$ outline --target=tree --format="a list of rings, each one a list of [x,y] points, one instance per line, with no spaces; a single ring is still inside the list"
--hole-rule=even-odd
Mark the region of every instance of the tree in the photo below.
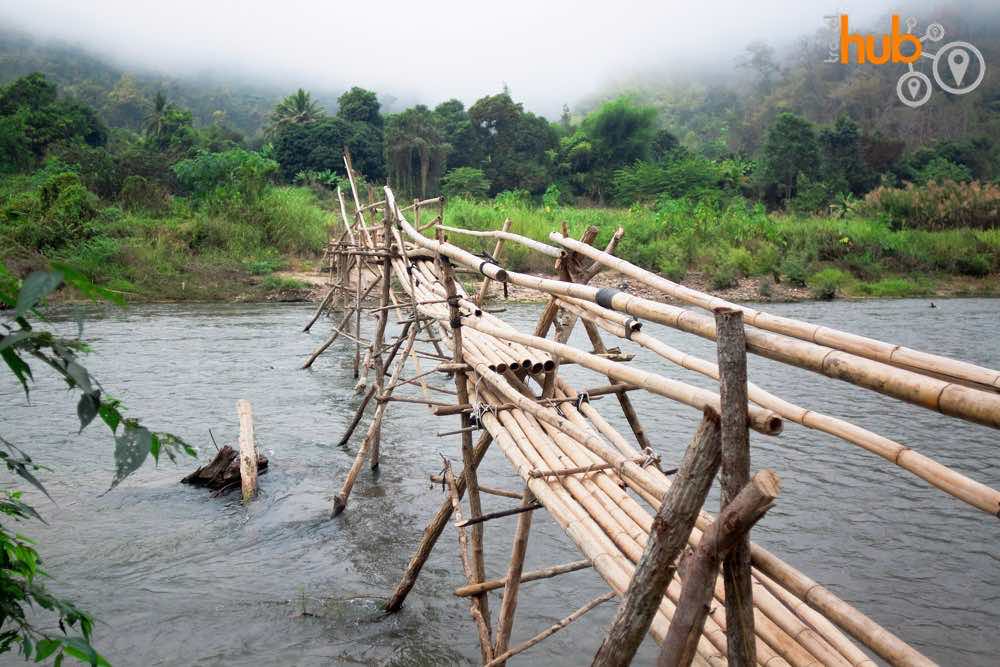
[[[750,69],[756,73],[758,89],[765,94],[771,93],[774,83],[774,79],[780,70],[775,60],[773,47],[762,41],[754,41],[746,46],[744,56],[738,64],[738,67]]]
[[[819,145],[822,151],[821,172],[823,180],[827,182],[834,193],[850,193],[856,195],[862,194],[872,187],[878,179],[866,168],[861,149],[861,133],[857,124],[848,115],[841,115],[833,126],[824,128],[819,132]]]
[[[768,131],[762,153],[762,175],[765,186],[779,186],[782,198],[789,198],[795,195],[797,179],[800,174],[813,178],[816,174],[819,157],[816,135],[813,125],[803,118],[787,111],[778,115]]]
[[[346,175],[342,157],[345,146],[351,151],[354,165],[368,180],[377,180],[385,176],[381,130],[365,123],[348,121],[338,116],[332,116],[307,124],[290,124],[283,127],[275,137],[273,145],[274,157],[281,166],[282,176],[291,182],[299,172],[320,172],[329,170],[341,175]]]
[[[482,170],[470,167],[459,167],[448,172],[441,180],[441,193],[449,198],[460,197],[466,197],[474,199],[483,199],[487,197],[490,189],[490,184]]]
[[[582,126],[583,131],[594,147],[597,168],[614,169],[648,157],[656,132],[655,124],[656,112],[652,107],[638,105],[629,97],[622,97],[606,102],[584,119]]]
[[[55,85],[47,80],[43,73],[36,72],[15,80],[0,91],[0,115],[8,115],[14,113],[20,109],[25,108],[36,111],[52,105],[57,101],[57,89]]]
[[[454,168],[479,165],[482,158],[482,152],[477,140],[477,135],[471,119],[462,102],[456,99],[452,99],[438,105],[433,111],[439,126],[444,135],[445,141],[452,147],[447,158],[447,164],[449,168]]]
[[[380,113],[380,105],[375,92],[355,86],[338,98],[338,116],[348,121],[366,123],[378,127],[383,127],[383,119]]]
[[[425,105],[418,105],[401,113],[389,116],[385,131],[385,156],[391,182],[405,192],[419,192],[422,198],[427,196],[429,182],[437,180],[444,166],[445,160],[451,147],[446,141],[437,117]]]
[[[309,92],[300,88],[293,94],[288,96],[278,103],[270,116],[266,131],[269,135],[273,135],[282,129],[290,125],[301,125],[315,122],[325,116],[325,112],[321,108],[312,98]]]
[[[542,192],[550,181],[548,151],[556,149],[558,142],[556,133],[548,121],[523,110],[523,104],[513,102],[507,91],[496,95],[481,98],[468,110],[482,155],[480,165],[492,184],[493,192],[523,188],[531,192]]]
[[[150,108],[145,117],[145,129],[147,136],[154,137],[159,137],[163,130],[164,119],[168,108],[167,98],[162,91],[157,91],[154,97]]]

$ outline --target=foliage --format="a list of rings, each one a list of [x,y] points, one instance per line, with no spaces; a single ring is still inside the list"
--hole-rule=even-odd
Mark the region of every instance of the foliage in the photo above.
[[[53,270],[32,272],[19,286],[0,263],[0,301],[14,306],[13,314],[0,325],[0,357],[28,395],[35,376],[28,361],[39,362],[63,380],[69,389],[79,392],[77,411],[81,431],[98,418],[107,426],[113,438],[116,469],[109,491],[141,466],[151,454],[155,461],[164,453],[173,461],[180,452],[196,457],[196,452],[179,438],[171,433],[150,431],[137,420],[124,415],[121,402],[107,395],[100,384],[81,363],[78,355],[88,349],[80,339],[63,337],[28,322],[46,296],[65,284],[71,286],[90,298],[120,301],[114,294],[94,285],[79,273],[67,266],[54,265]],[[0,525],[0,617],[4,621],[0,633],[0,654],[16,648],[26,658],[41,662],[53,656],[57,666],[68,656],[94,666],[108,666],[109,662],[91,646],[93,619],[73,604],[50,593],[39,580],[47,575],[41,568],[42,561],[31,540]],[[43,469],[18,447],[0,436],[0,455],[9,473],[15,474],[48,496],[46,489],[34,473]],[[16,522],[42,518],[36,510],[22,501],[20,491],[0,490],[0,515]],[[27,614],[31,607],[37,607],[54,616],[60,629],[58,634],[35,625],[34,614]],[[69,634],[71,628],[79,631],[79,635]]]
[[[389,116],[385,128],[385,158],[390,182],[403,193],[413,193],[425,198],[431,193],[428,188],[439,179],[451,146],[446,142],[444,133],[438,120],[430,109],[423,105],[417,105],[400,113]]]
[[[278,162],[263,157],[259,154],[241,149],[233,149],[220,153],[201,152],[193,158],[176,163],[173,169],[182,188],[197,199],[205,199],[211,196],[222,199],[235,198],[244,204],[251,204],[257,201],[266,187],[278,170]]]
[[[490,188],[490,183],[481,169],[463,166],[451,170],[442,178],[440,186],[442,194],[449,198],[464,197],[475,199],[485,199],[488,195]]]
[[[555,131],[545,119],[524,110],[522,104],[514,102],[506,91],[499,94],[482,98],[470,107],[468,115],[475,130],[481,156],[480,167],[490,182],[493,193],[520,188],[536,193],[541,192],[549,183],[546,151],[555,149],[557,140]]]
[[[942,183],[932,182],[922,186],[909,184],[904,188],[880,187],[867,194],[857,208],[859,214],[883,218],[896,228],[941,229],[965,227],[980,228],[991,228],[1000,226],[1000,185],[976,182],[966,183],[946,181]]]
[[[782,198],[793,197],[796,192],[799,175],[815,176],[819,158],[819,153],[814,129],[808,121],[792,113],[785,112],[780,114],[767,132],[767,137],[762,150],[761,179],[765,188],[777,188]]]
[[[937,156],[932,159],[916,173],[916,182],[920,184],[938,183],[942,184],[949,181],[956,182],[967,182],[973,179],[970,170],[963,165],[953,162],[945,157]]]
[[[850,275],[839,269],[835,268],[825,268],[812,275],[807,281],[808,285],[817,299],[828,300],[835,298],[838,292],[846,287],[851,281]]]
[[[123,207],[130,211],[144,210],[157,214],[164,214],[170,209],[170,197],[168,192],[161,186],[141,176],[131,175],[124,180],[120,194],[120,200]]]
[[[375,92],[355,86],[338,98],[338,116],[350,122],[358,122],[379,127],[384,123],[380,111],[380,106]]]
[[[732,195],[736,185],[725,173],[722,165],[684,150],[677,150],[657,163],[642,161],[616,171],[613,178],[614,199],[620,203],[651,202],[661,197],[717,200]]]
[[[273,135],[291,125],[301,125],[315,122],[325,115],[321,107],[312,98],[310,93],[300,88],[296,92],[286,97],[280,102],[276,106],[269,118],[269,123],[267,127],[267,134]]]

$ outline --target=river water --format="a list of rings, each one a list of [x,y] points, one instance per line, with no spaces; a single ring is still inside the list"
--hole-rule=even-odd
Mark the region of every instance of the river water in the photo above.
[[[73,398],[40,368],[29,406],[8,374],[0,374],[0,432],[53,470],[44,477],[56,503],[31,495],[50,525],[21,527],[39,542],[53,589],[72,597],[97,617],[96,644],[116,665],[193,665],[468,664],[478,660],[478,645],[466,605],[450,594],[463,581],[453,529],[448,528],[401,613],[385,619],[377,614],[443,496],[426,479],[441,468],[440,452],[457,459],[458,439],[435,437],[458,420],[432,418],[421,405],[393,403],[383,432],[382,469],[376,476],[364,468],[344,516],[329,519],[330,501],[352,460],[360,434],[345,448],[335,444],[358,404],[351,375],[353,344],[340,340],[307,372],[297,368],[332,325],[321,319],[310,335],[299,333],[312,305],[139,305],[126,310],[58,311],[54,323],[70,332],[82,313],[93,350],[86,363],[109,391],[152,428],[174,431],[199,448],[203,462],[214,453],[207,429],[222,443],[236,442],[236,399],[252,400],[259,442],[272,462],[259,499],[244,509],[235,494],[221,500],[177,483],[196,463],[148,465],[104,497],[113,469],[111,438],[98,422],[77,436]],[[754,437],[753,468],[773,467],[784,480],[780,502],[754,531],[754,538],[944,665],[996,665],[1000,651],[1000,525],[992,518],[949,497],[874,455],[790,423],[779,438]],[[996,431],[892,401],[858,388],[753,357],[749,376],[763,388],[890,436],[993,487],[1000,486]],[[1000,301],[969,299],[940,301],[934,310],[923,300],[810,303],[767,306],[772,311],[995,367],[1000,365]],[[586,570],[523,586],[514,631],[514,642],[528,638],[607,589],[594,572]],[[521,664],[578,664],[589,660],[615,607],[607,603],[522,656]],[[679,457],[700,416],[689,408],[656,397],[633,395],[647,431],[670,467]],[[578,552],[550,518],[539,512],[530,535],[527,569],[577,560]],[[486,533],[488,575],[503,576],[515,519],[491,521]],[[517,490],[521,486],[498,449],[493,449],[480,470],[483,483]],[[704,386],[708,382],[625,344],[638,365]],[[672,330],[646,325],[669,343],[714,359],[710,343]],[[529,331],[538,306],[512,306],[503,317]],[[575,367],[563,367],[579,388],[605,381]],[[594,404],[626,433],[613,400]],[[487,496],[486,511],[507,508],[517,501]],[[656,654],[647,640],[636,664],[652,662]],[[9,655],[0,664],[19,664]]]

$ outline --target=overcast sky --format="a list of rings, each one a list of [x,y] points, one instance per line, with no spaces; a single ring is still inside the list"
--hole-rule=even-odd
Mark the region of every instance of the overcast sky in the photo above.
[[[693,71],[707,64],[729,68],[745,45],[758,38],[779,44],[822,28],[824,14],[846,12],[861,23],[887,11],[891,5],[885,0],[741,0],[737,1],[659,0],[604,0],[597,2],[558,0],[443,1],[229,0],[82,0],[0,0],[0,20],[35,34],[69,40],[122,62],[177,75],[236,72],[292,89],[298,86],[339,90],[354,83],[407,100],[433,104],[453,96],[469,103],[508,84],[513,94],[531,110],[553,116],[561,107],[602,89],[609,81],[627,79],[635,72],[654,70]]]

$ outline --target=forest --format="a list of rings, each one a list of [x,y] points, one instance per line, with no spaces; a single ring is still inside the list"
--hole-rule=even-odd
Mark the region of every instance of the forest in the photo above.
[[[0,92],[0,232],[3,260],[21,275],[51,259],[70,263],[92,280],[135,300],[253,298],[302,285],[272,273],[307,265],[325,242],[345,173],[341,152],[346,147],[367,184],[389,184],[410,197],[446,196],[448,224],[493,229],[509,216],[516,231],[539,238],[565,221],[573,232],[593,223],[601,229],[599,242],[624,225],[623,257],[678,280],[701,275],[712,289],[728,289],[751,277],[765,300],[777,284],[809,287],[815,297],[918,295],[957,281],[959,293],[990,291],[988,276],[1000,270],[1000,77],[990,68],[981,87],[966,96],[941,92],[928,106],[909,110],[892,97],[895,68],[824,62],[825,36],[820,32],[800,40],[793,59],[762,42],[750,43],[739,57],[742,83],[693,84],[647,79],[619,82],[551,121],[530,111],[507,88],[466,105],[457,99],[389,111],[393,96],[356,85],[337,97],[299,89],[278,94],[236,83],[228,87],[129,72],[77,50],[40,44],[19,33],[4,34],[0,76],[8,81]],[[989,61],[1000,53],[997,27],[986,21],[970,29]],[[515,268],[548,269],[516,255],[510,259]],[[949,29],[969,32],[970,26],[948,24]]]

